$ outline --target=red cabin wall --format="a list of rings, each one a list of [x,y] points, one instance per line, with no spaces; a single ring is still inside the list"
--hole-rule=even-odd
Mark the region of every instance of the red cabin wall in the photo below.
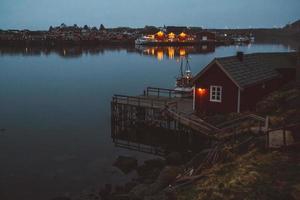
[[[241,111],[246,111],[255,109],[255,107],[258,101],[259,101],[265,96],[271,92],[275,91],[279,87],[283,84],[282,79],[278,78],[277,78],[258,84],[245,88],[241,93],[241,103],[240,105]]]
[[[197,79],[195,83],[196,88],[195,95],[195,109],[198,114],[203,113],[223,113],[236,112],[237,110],[238,92],[238,88],[224,72],[220,68],[217,64],[214,64]],[[210,102],[210,86],[213,85],[222,86],[222,102]],[[201,88],[205,89],[205,93],[201,95],[199,91],[196,89]]]
[[[295,80],[296,78],[296,69],[290,68],[281,68],[276,70],[281,74],[282,77],[281,78],[283,83],[286,83],[292,80]]]

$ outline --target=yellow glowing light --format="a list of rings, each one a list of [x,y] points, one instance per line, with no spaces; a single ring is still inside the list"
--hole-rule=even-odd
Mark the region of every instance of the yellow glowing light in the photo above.
[[[204,95],[206,93],[206,89],[202,88],[199,88],[197,89],[199,94],[202,95]]]
[[[175,34],[172,32],[168,34],[168,38],[171,39],[175,39]]]
[[[159,61],[163,60],[164,54],[162,50],[158,50],[157,53],[157,58]]]
[[[181,56],[185,56],[186,54],[186,50],[184,49],[180,49],[179,52],[180,57]]]
[[[182,38],[184,38],[188,35],[183,32],[178,35]]]
[[[173,59],[175,55],[175,51],[174,47],[168,47],[168,57],[171,59]]]
[[[148,35],[148,38],[152,40],[155,39],[155,35]]]
[[[151,50],[151,54],[154,55],[155,55],[155,49],[153,47]]]
[[[161,31],[160,30],[157,34],[158,37],[163,37],[164,35],[165,34]]]

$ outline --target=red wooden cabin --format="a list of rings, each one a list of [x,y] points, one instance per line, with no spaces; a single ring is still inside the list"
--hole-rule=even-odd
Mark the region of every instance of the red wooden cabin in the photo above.
[[[299,61],[300,59],[298,53],[265,53],[243,54],[242,52],[238,52],[236,56],[219,58],[216,58],[199,73],[193,78],[194,92],[194,108],[197,113],[225,113],[246,111],[253,109],[257,102],[263,98],[267,94],[277,89],[283,84],[288,81],[295,79],[296,67],[299,68]]]

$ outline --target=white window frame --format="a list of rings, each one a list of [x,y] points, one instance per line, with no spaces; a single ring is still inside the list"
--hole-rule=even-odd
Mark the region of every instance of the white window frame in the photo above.
[[[205,41],[209,40],[208,39],[208,37],[206,36],[202,36],[202,40]]]
[[[216,102],[221,103],[222,101],[222,86],[212,85],[210,87],[210,101],[212,102]],[[218,90],[219,88],[220,90],[219,95],[218,93],[217,89]],[[216,97],[219,96],[219,98]]]

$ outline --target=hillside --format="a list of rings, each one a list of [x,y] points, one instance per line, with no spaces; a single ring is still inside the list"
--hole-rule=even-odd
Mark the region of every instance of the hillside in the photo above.
[[[298,20],[294,22],[285,26],[284,29],[290,29],[300,31],[300,20]]]
[[[247,153],[242,154],[240,153],[232,154],[232,159],[215,165],[201,173],[206,175],[200,180],[196,182],[192,185],[176,192],[177,200],[201,200],[210,199],[214,200],[223,199],[249,199],[277,200],[287,199],[296,200],[300,199],[300,154],[299,147],[280,150],[281,149],[273,150],[265,148],[265,142],[264,138],[257,138],[251,144],[247,146]],[[257,105],[257,112],[266,115],[270,115],[272,125],[276,127],[281,127],[285,122],[295,123],[300,121],[300,90],[295,88],[293,84],[288,84],[280,90],[273,93],[267,97]]]

